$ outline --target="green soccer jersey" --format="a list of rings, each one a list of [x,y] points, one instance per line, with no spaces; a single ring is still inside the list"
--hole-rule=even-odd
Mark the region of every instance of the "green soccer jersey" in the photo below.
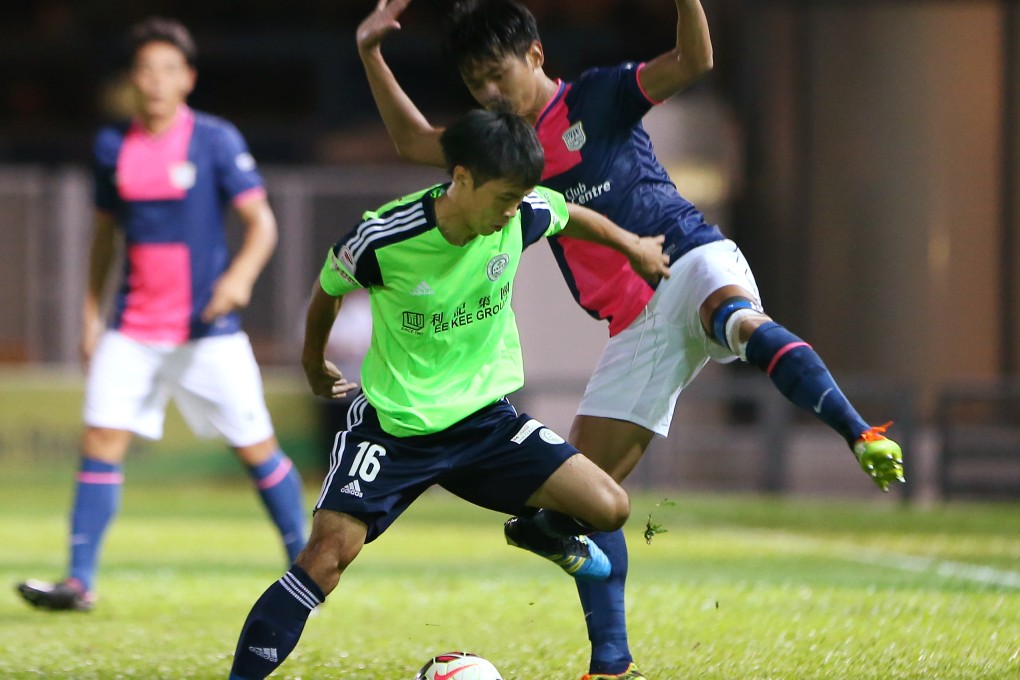
[[[511,304],[513,283],[523,249],[542,237],[561,232],[568,219],[566,203],[561,194],[540,186],[527,196],[507,226],[492,235],[476,237],[463,246],[451,245],[438,230],[433,203],[447,188],[443,184],[401,198],[364,215],[361,224],[331,248],[319,279],[324,291],[336,297],[361,287],[369,289],[373,326],[371,344],[362,366],[362,388],[369,402],[377,409],[382,428],[394,436],[411,436],[441,431],[485,406],[522,387],[524,380],[520,340]]]

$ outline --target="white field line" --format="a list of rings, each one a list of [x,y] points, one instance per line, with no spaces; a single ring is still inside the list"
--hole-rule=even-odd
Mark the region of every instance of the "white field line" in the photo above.
[[[868,564],[895,568],[900,570],[919,573],[930,572],[946,578],[963,580],[984,585],[1020,589],[1020,572],[995,568],[987,566],[950,561],[869,550],[852,552],[848,550],[842,555],[845,559]]]
[[[984,585],[1016,589],[1020,590],[1020,571],[999,569],[983,565],[966,563],[929,557],[915,556],[863,548],[790,534],[783,533],[780,540],[785,545],[798,545],[806,549],[823,552],[852,562],[892,568],[913,573],[933,573],[944,578],[962,580]]]

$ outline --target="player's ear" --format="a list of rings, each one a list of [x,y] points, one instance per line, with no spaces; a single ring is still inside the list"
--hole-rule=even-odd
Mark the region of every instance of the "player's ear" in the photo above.
[[[456,165],[453,170],[452,177],[454,184],[461,189],[470,190],[473,185],[473,178],[469,169],[464,166]]]
[[[529,67],[533,69],[541,68],[544,64],[544,49],[541,42],[536,40],[532,42],[527,51],[525,57]]]
[[[192,67],[188,67],[187,72],[188,75],[183,88],[183,94],[186,99],[193,91],[197,80],[197,70]]]

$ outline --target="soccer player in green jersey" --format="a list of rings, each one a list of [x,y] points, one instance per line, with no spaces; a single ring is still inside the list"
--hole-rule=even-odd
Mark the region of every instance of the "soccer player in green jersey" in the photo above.
[[[260,596],[242,628],[230,677],[239,680],[261,679],[273,672],[296,646],[309,612],[324,600],[365,544],[377,538],[423,492],[435,483],[473,504],[508,514],[528,513],[528,508],[549,508],[575,519],[573,527],[529,538],[548,547],[547,556],[578,578],[606,578],[611,566],[603,554],[580,533],[620,529],[630,513],[627,494],[612,478],[553,431],[510,405],[505,396],[523,386],[523,363],[517,327],[511,305],[514,278],[523,248],[543,237],[561,233],[607,245],[626,255],[637,273],[650,279],[669,275],[660,237],[638,238],[588,208],[567,204],[559,193],[537,186],[545,158],[534,128],[516,114],[476,110],[465,115],[444,131],[441,141],[452,181],[400,198],[364,215],[364,221],[330,250],[309,304],[302,361],[313,392],[324,397],[342,397],[355,387],[325,357],[326,342],[344,295],[359,288],[368,288],[373,320],[372,340],[362,368],[363,391],[350,407],[347,430],[337,433],[328,474],[316,505],[311,538],[291,569]]]

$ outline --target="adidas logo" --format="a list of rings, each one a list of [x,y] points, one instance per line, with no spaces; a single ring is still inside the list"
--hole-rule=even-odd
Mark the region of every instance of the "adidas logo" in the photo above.
[[[266,648],[249,646],[248,650],[261,658],[274,663],[278,661],[277,648]]]
[[[343,487],[340,491],[340,493],[344,493],[355,496],[360,498],[363,497],[363,493],[360,487],[359,481],[355,479]]]
[[[413,289],[409,292],[413,296],[431,295],[435,293],[434,292],[427,283],[423,280]]]

